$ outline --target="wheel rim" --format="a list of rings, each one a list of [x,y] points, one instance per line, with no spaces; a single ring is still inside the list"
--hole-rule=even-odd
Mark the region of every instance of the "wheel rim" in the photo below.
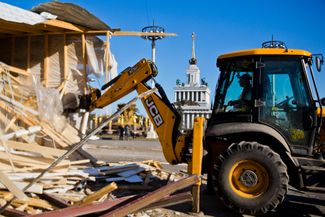
[[[265,192],[269,185],[269,177],[267,171],[264,166],[257,162],[252,160],[243,160],[238,162],[232,166],[228,178],[231,188],[238,196],[246,198],[253,198],[257,197],[261,195]]]

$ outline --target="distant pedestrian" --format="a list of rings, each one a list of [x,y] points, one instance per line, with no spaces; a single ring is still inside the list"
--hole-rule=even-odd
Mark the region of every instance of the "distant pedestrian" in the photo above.
[[[129,140],[130,134],[130,129],[129,125],[126,125],[124,128],[126,139]]]
[[[124,130],[123,126],[120,125],[118,128],[119,130],[119,140],[123,140],[124,134]]]

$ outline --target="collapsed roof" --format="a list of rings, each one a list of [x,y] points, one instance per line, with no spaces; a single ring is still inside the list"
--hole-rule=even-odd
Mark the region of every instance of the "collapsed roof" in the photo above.
[[[70,3],[65,3],[54,1],[55,2],[44,3],[32,8],[31,12],[32,11],[40,14],[43,12],[47,12],[49,13],[57,16],[57,19],[78,25],[92,29],[99,30],[111,30],[109,26],[103,22],[83,8],[77,5]]]
[[[26,10],[4,3],[0,2],[0,37],[21,36],[30,34],[34,35],[51,34],[63,34],[69,32],[86,33],[84,32],[95,30],[111,31],[111,28],[86,10],[76,5],[70,3],[52,2],[42,4],[33,8],[33,11]],[[47,12],[47,16],[45,16],[43,12]]]

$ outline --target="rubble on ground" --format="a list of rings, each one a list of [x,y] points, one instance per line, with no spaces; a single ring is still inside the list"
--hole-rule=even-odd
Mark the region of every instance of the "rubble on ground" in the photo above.
[[[160,188],[164,188],[175,182],[188,176],[182,173],[175,173],[164,170],[158,161],[106,163],[98,161],[82,149],[78,149],[68,158],[63,159],[48,171],[49,166],[59,159],[76,144],[81,141],[78,130],[72,126],[62,114],[62,109],[59,103],[59,95],[55,89],[43,88],[36,80],[35,89],[25,86],[8,73],[7,65],[1,64],[0,69],[3,82],[0,86],[0,95],[1,99],[0,108],[0,206],[8,204],[3,214],[9,216],[22,216],[30,214],[34,215],[46,212],[53,212],[57,210],[70,212],[69,208],[82,207],[78,210],[86,209],[85,213],[91,213],[91,210],[97,210],[93,207],[95,203],[99,211],[106,211],[123,201],[130,201],[134,206],[129,213],[146,208],[150,204],[160,207],[168,202],[178,203],[178,199],[189,202],[190,198],[188,194],[181,194],[177,196],[168,198],[168,194],[162,194],[159,190],[147,199],[146,194],[151,193]],[[26,187],[42,174],[41,178],[31,186]],[[161,198],[165,198],[160,204],[151,204]],[[136,204],[139,197],[147,203]],[[177,187],[171,189],[167,188],[170,193],[179,188]],[[186,179],[182,187],[188,186]],[[190,183],[196,182],[192,177]],[[28,94],[24,91],[29,88]]]

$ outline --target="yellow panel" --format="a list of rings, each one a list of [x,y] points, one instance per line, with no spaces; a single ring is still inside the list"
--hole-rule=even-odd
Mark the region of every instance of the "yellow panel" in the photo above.
[[[273,48],[255,48],[257,49],[242,50],[225,54],[221,55],[217,58],[219,60],[229,58],[245,56],[258,55],[290,55],[307,56],[311,56],[311,53],[307,52],[309,51],[291,49]]]
[[[204,120],[206,120],[202,117],[197,117],[194,119],[193,128],[193,133],[192,158],[192,162],[190,170],[191,175],[192,174],[201,175],[202,162],[203,152],[203,130]]]

